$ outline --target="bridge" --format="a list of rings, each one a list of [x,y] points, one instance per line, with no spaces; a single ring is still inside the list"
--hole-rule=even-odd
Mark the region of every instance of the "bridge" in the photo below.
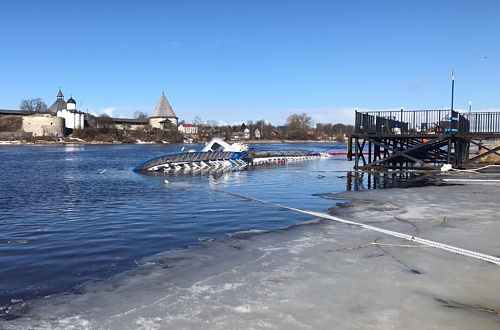
[[[467,168],[485,157],[494,154],[500,156],[500,146],[485,145],[484,141],[489,140],[500,139],[500,112],[474,112],[462,113],[450,109],[446,110],[414,110],[406,111],[402,109],[399,111],[391,111],[355,112],[355,130],[348,140],[348,159],[355,162],[354,169],[367,171],[380,169],[385,170],[438,170],[445,164],[450,164],[455,168]]]

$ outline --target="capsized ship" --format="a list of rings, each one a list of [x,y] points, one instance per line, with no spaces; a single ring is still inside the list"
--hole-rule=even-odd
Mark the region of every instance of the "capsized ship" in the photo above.
[[[199,151],[183,148],[181,152],[168,154],[150,159],[140,164],[132,170],[136,172],[179,171],[206,170],[230,170],[234,171],[243,170],[251,166],[265,164],[285,164],[291,162],[303,161],[330,157],[329,153],[317,153],[305,150],[253,150],[243,143],[236,143],[230,144],[218,137],[214,137]]]

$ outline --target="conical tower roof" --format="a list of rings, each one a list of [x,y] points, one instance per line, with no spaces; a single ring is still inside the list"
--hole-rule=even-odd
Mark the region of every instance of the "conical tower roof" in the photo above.
[[[153,117],[173,118],[177,118],[173,110],[163,92],[162,95],[156,107],[154,112]]]
[[[57,98],[55,102],[50,106],[49,111],[51,114],[56,115],[58,111],[63,110],[67,108],[67,104],[64,100],[64,97],[62,92],[61,89],[60,89],[57,95]]]

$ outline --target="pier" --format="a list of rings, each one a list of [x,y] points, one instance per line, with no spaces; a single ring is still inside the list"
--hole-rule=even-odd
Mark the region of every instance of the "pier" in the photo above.
[[[406,111],[402,109],[398,111],[355,112],[355,130],[348,140],[348,160],[355,162],[354,169],[363,171],[384,170],[438,170],[445,164],[449,164],[454,168],[467,168],[487,156],[493,154],[500,156],[500,146],[486,146],[482,141],[500,139],[500,112],[474,112],[462,113],[450,109],[446,110],[414,110]]]

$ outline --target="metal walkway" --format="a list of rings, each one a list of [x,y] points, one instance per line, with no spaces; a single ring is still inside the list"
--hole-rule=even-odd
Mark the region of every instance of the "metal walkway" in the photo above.
[[[451,110],[420,110],[402,111],[356,112],[355,127],[355,133],[350,136],[348,143],[348,159],[355,161],[355,169],[368,170],[385,169],[398,170],[409,169],[434,170],[438,169],[444,164],[450,164],[457,168],[464,168],[491,154],[500,155],[500,146],[487,147],[483,144],[483,140],[500,139],[500,112],[491,112],[461,113]],[[471,149],[478,147],[478,153],[472,154]]]

